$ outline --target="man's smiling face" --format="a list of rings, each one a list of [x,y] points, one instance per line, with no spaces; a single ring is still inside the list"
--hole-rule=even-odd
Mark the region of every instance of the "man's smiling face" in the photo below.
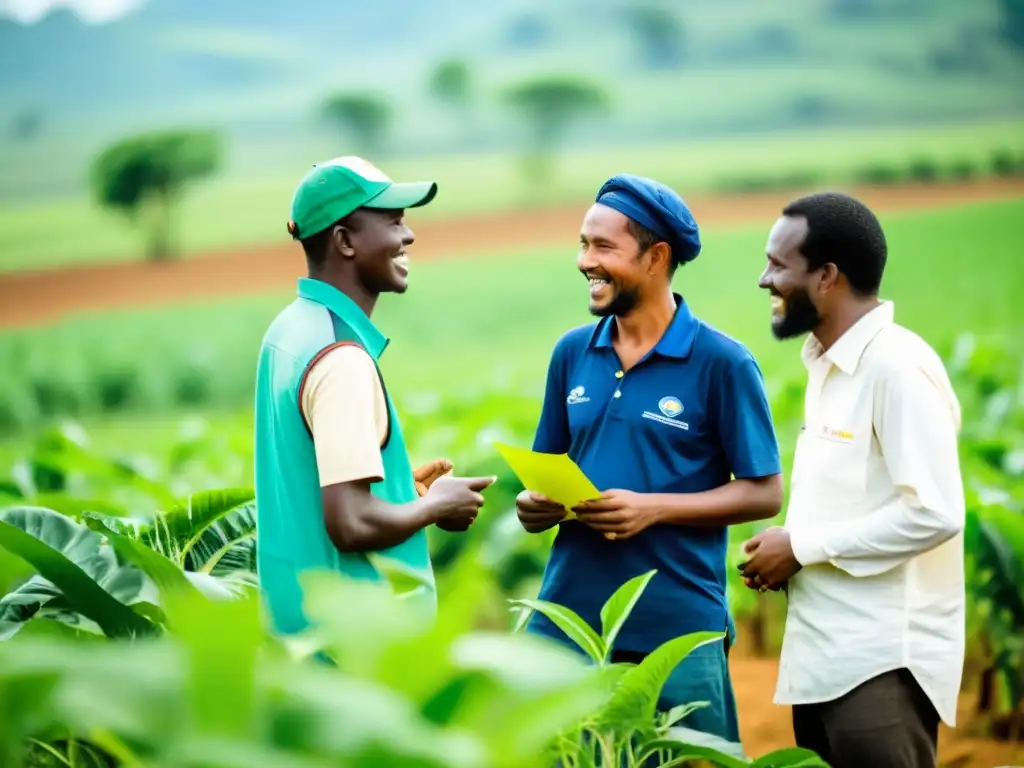
[[[799,250],[808,233],[807,221],[802,217],[792,217],[784,216],[777,221],[770,232],[766,247],[767,265],[759,280],[759,287],[770,292],[772,301],[771,324],[773,334],[779,339],[785,339],[811,332],[820,324],[822,317],[812,295],[814,272],[809,270],[807,260]]]
[[[638,304],[649,277],[645,252],[641,253],[636,239],[629,230],[627,216],[602,204],[594,204],[586,214],[580,231],[580,251],[577,258],[578,269],[589,279],[589,311],[596,316],[626,316]]]

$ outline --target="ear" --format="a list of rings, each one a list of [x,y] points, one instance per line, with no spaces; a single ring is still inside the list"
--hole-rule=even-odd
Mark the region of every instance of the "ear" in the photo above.
[[[648,274],[654,274],[660,271],[668,275],[671,271],[672,254],[670,246],[664,242],[656,242],[647,252],[650,260],[648,270]]]
[[[345,258],[350,259],[355,256],[355,250],[351,241],[351,232],[345,227],[340,225],[333,228],[332,235],[332,242],[336,250]]]
[[[817,289],[819,294],[826,294],[835,289],[841,277],[841,274],[835,264],[831,263],[826,263],[820,267],[820,272],[817,281]]]

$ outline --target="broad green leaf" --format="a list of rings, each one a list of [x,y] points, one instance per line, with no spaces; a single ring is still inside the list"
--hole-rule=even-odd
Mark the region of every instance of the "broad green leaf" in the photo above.
[[[450,584],[438,606],[436,619],[430,623],[425,633],[417,633],[389,643],[384,653],[379,656],[375,677],[376,681],[392,689],[405,693],[412,701],[424,706],[432,699],[443,699],[442,689],[451,684],[455,671],[452,650],[452,645],[480,624],[479,612],[482,606],[501,601],[491,593],[495,588],[487,573],[476,559],[462,557],[454,563],[447,575]],[[430,660],[422,664],[417,660]]]
[[[303,611],[315,628],[312,632],[337,660],[338,669],[357,677],[378,680],[382,674],[381,661],[386,658],[392,661],[391,648],[398,644],[407,643],[411,653],[415,653],[418,642],[431,626],[431,619],[406,601],[397,599],[386,581],[349,580],[335,572],[322,571],[301,573],[299,581],[303,591]],[[390,675],[398,673],[415,658],[407,653]]]
[[[210,736],[244,738],[249,734],[254,722],[257,701],[256,670],[257,651],[262,640],[261,603],[258,595],[250,595],[245,599],[226,602],[211,602],[190,586],[189,590],[174,589],[166,595],[166,609],[174,636],[183,642],[188,671],[185,678],[190,704],[188,709],[192,733]]]
[[[709,747],[689,746],[675,751],[676,757],[666,762],[660,763],[660,768],[689,768],[697,761],[704,761],[708,764],[725,768],[751,768],[749,763],[733,758],[726,754]]]
[[[20,485],[12,479],[0,479],[0,501],[6,498],[15,499],[23,499],[25,495]]]
[[[655,569],[630,579],[617,589],[606,602],[601,610],[602,634],[605,649],[610,650],[614,647],[614,642],[622,627],[650,581],[657,574]]]
[[[596,663],[600,664],[604,661],[606,654],[606,649],[602,640],[597,634],[577,613],[566,607],[548,601],[532,599],[519,599],[510,601],[513,605],[521,605],[541,613],[553,622],[582,650]]]
[[[391,558],[383,557],[372,553],[369,557],[371,563],[388,581],[396,594],[410,592],[422,587],[432,589],[434,585],[428,573],[419,570]]]
[[[298,754],[280,749],[272,745],[255,742],[251,739],[241,737],[233,739],[223,738],[193,737],[184,741],[175,752],[184,765],[202,766],[208,768],[336,768],[337,763],[326,758]]]
[[[216,601],[234,600],[244,596],[249,588],[256,586],[239,578],[234,578],[230,575],[221,577],[199,572],[182,571],[184,578],[201,594],[209,600]]]
[[[690,702],[672,707],[663,717],[663,724],[668,727],[674,726],[693,712],[710,706],[710,702],[704,701],[700,702]]]
[[[600,714],[598,720],[602,728],[630,728],[635,725],[646,728],[652,727],[660,693],[669,677],[678,665],[695,649],[708,643],[719,641],[725,636],[720,632],[695,632],[666,642],[645,657],[642,662],[624,674],[609,704]]]
[[[137,489],[162,504],[174,503],[173,495],[162,484],[147,477],[124,461],[106,459],[94,454],[71,438],[63,430],[53,429],[43,433],[38,441],[31,460],[31,467],[41,491],[63,490],[70,472],[78,472],[115,482],[121,485]],[[38,482],[40,478],[49,478],[46,484]]]
[[[459,670],[484,672],[498,680],[503,688],[509,692],[550,692],[596,676],[598,669],[591,665],[579,654],[555,641],[539,636],[477,631],[464,635],[456,640],[451,649],[452,660]]]
[[[54,637],[79,642],[107,642],[101,630],[97,627],[95,631],[81,629],[66,621],[46,617],[45,615],[39,615],[24,623],[18,635],[19,641],[37,637]]]
[[[669,766],[687,766],[692,761],[707,761],[714,765],[724,768],[750,768],[751,764],[744,755],[741,745],[714,735],[683,728],[675,728],[670,731],[669,737],[656,739],[644,744],[641,754],[644,759],[660,753],[668,757],[667,761],[658,764],[665,768]]]
[[[606,702],[609,694],[604,690],[597,676],[592,675],[582,681],[556,688],[550,692],[523,700],[515,699],[487,724],[473,728],[475,732],[483,731],[491,752],[491,765],[497,768],[517,768],[521,766],[536,765],[550,744],[561,732],[572,727]]]
[[[829,764],[822,759],[815,751],[803,748],[793,747],[777,750],[762,756],[753,761],[749,768],[830,768]]]
[[[180,591],[191,592],[196,589],[185,577],[184,572],[164,556],[136,540],[116,533],[99,521],[90,520],[86,523],[94,530],[103,535],[122,559],[138,567],[151,578],[164,598],[171,593]]]
[[[750,758],[745,754],[742,744],[728,740],[717,735],[678,725],[675,725],[667,729],[665,737],[674,740],[691,747],[709,748],[733,758],[748,762]]]
[[[146,539],[150,537],[169,540],[177,545],[180,550],[187,552],[199,539],[207,528],[236,509],[253,501],[255,492],[250,488],[230,488],[194,493],[187,497],[184,502],[175,504],[170,510],[159,516],[157,520],[142,533],[141,538]]]
[[[25,582],[34,572],[30,565],[20,558],[0,547],[0,595],[5,594]]]
[[[40,732],[56,725],[52,697],[60,682],[60,676],[49,670],[25,670],[14,664],[0,664],[0,754],[0,765],[20,766],[24,764],[22,760],[25,739],[31,734]]]
[[[256,550],[256,533],[257,515],[255,502],[250,500],[230,509],[220,517],[214,520],[188,542],[183,549],[183,564],[186,569],[219,575],[241,570],[255,573],[257,569]]]
[[[93,571],[109,577],[109,582],[116,582],[122,578],[141,587],[140,574],[118,567],[109,556],[104,557],[101,553],[99,536],[87,528],[54,511],[41,508],[23,507],[6,510],[0,514],[0,546],[21,557],[35,567],[41,576],[53,585],[73,609],[97,623],[107,635],[120,637],[152,634],[157,630],[153,625],[116,598],[76,563],[87,564]]]
[[[426,721],[408,699],[374,682],[342,674],[329,667],[279,663],[264,666],[262,678],[271,695],[268,700],[269,717],[275,728],[276,743],[292,751],[337,756],[332,765],[375,765],[355,758],[376,757],[378,765],[423,765],[474,768],[487,764],[485,746],[470,732],[437,728]]]

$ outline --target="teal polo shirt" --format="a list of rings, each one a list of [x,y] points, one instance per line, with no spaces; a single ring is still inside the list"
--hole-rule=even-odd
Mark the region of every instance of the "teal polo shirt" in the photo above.
[[[297,298],[273,320],[263,339],[258,358],[255,400],[255,493],[257,508],[257,568],[263,596],[273,630],[288,635],[305,630],[311,623],[303,611],[300,581],[304,573],[327,570],[355,580],[381,581],[385,578],[364,553],[340,553],[329,538],[324,523],[321,493],[313,440],[300,409],[300,393],[303,381],[314,362],[333,347],[345,344],[359,344],[377,362],[390,342],[352,300],[331,285],[312,278],[300,278]],[[399,505],[418,499],[401,425],[390,395],[384,386],[390,428],[381,447],[384,478],[371,485],[371,492],[385,502]],[[431,617],[436,610],[436,592],[425,530],[420,530],[400,545],[375,553],[419,572],[428,585],[414,597]]]

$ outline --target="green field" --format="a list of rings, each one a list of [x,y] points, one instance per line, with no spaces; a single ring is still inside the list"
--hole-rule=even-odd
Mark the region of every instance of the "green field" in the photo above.
[[[256,350],[268,322],[291,296],[279,293],[242,300],[83,316],[52,327],[0,335],[0,369],[18,372],[0,379],[0,516],[0,537],[0,594],[13,590],[31,573],[17,554],[39,569],[80,561],[81,575],[60,582],[71,609],[47,606],[36,616],[10,610],[0,615],[0,631],[19,631],[16,642],[0,643],[0,684],[8,669],[58,658],[61,679],[88,692],[97,712],[53,732],[87,734],[111,712],[146,712],[147,731],[116,719],[110,730],[177,746],[185,737],[166,713],[198,708],[195,723],[217,723],[208,701],[245,713],[251,682],[230,687],[222,677],[225,664],[234,664],[233,681],[267,678],[238,670],[277,663],[274,654],[257,653],[256,605],[223,599],[223,592],[194,592],[186,608],[172,599],[184,573],[211,591],[257,577],[252,571],[253,536],[251,403]],[[288,696],[290,723],[302,701],[304,724],[318,712],[351,713],[354,723],[366,723],[366,691],[398,691],[418,718],[429,686],[419,674],[443,674],[453,637],[465,649],[471,629],[489,629],[487,671],[500,670],[500,650],[517,664],[495,678],[520,685],[527,670],[539,678],[550,649],[538,648],[536,663],[517,646],[508,600],[535,596],[551,537],[526,535],[515,519],[513,497],[522,487],[492,449],[495,439],[528,446],[535,426],[550,348],[563,331],[587,320],[587,289],[569,246],[529,252],[496,252],[476,261],[414,263],[409,294],[384,298],[374,319],[394,340],[381,362],[400,410],[413,462],[450,456],[461,475],[496,474],[480,516],[468,534],[427,533],[443,606],[442,631],[412,642],[380,596],[361,595],[353,584],[323,594],[346,666],[361,686],[347,709],[327,708],[326,697],[350,680],[295,663],[281,679],[310,680]],[[1020,509],[1024,502],[1024,395],[1020,390],[1024,313],[1019,297],[1024,270],[1019,258],[1024,198],[1010,201],[883,217],[891,247],[883,295],[896,301],[898,320],[921,334],[944,354],[964,411],[961,458],[967,495],[968,669],[963,689],[975,689],[984,670],[991,669],[998,688],[992,707],[971,722],[988,727],[1024,700],[1019,684],[1024,617],[1016,613],[1024,570]],[[749,345],[765,371],[787,476],[802,409],[803,373],[798,342],[777,343],[769,332],[769,301],[757,285],[768,223],[736,230],[707,227],[702,257],[677,273],[676,283],[697,314]],[[730,568],[728,596],[743,642],[765,656],[777,651],[785,609],[781,593],[757,597]],[[174,520],[174,536],[139,538],[130,547],[116,527],[124,518]],[[128,665],[132,681],[145,680],[144,695],[101,681],[100,671]],[[729,562],[738,561],[741,542],[775,520],[730,527]],[[99,534],[116,542],[126,562],[90,554]],[[158,583],[158,598],[132,586],[136,566]],[[159,646],[124,639],[137,626],[163,636]],[[283,731],[259,724],[247,731],[253,741],[273,742]],[[194,655],[151,656],[146,650],[184,642]],[[34,712],[78,713],[82,709],[39,698]],[[37,599],[26,589],[6,600],[9,607]],[[229,489],[195,497],[175,511],[175,503],[196,490]],[[90,630],[79,615],[107,617],[104,626]],[[174,671],[170,659],[190,658],[192,673]],[[373,705],[393,734],[391,709]],[[450,752],[440,748],[441,759],[424,765],[450,765]],[[502,766],[552,764],[515,758]],[[267,702],[282,700],[272,682],[267,695]],[[512,728],[507,744],[520,744],[521,732]],[[345,611],[371,604],[357,620]],[[506,706],[512,694],[503,690],[494,700]],[[191,696],[179,692],[180,680],[187,680]],[[564,693],[552,701],[564,713]],[[12,527],[30,535],[10,539]],[[63,433],[44,427],[64,423]]]
[[[111,444],[148,444],[151,429],[164,435],[177,429],[173,414],[230,412],[248,418],[255,355],[265,327],[290,296],[276,295],[147,311],[95,314],[44,328],[7,333],[0,338],[0,362],[6,370],[21,370],[0,384],[0,423],[9,433],[34,428],[56,415],[76,416],[112,435]],[[572,247],[540,251],[496,253],[480,259],[413,264],[412,283],[407,295],[382,299],[374,320],[394,339],[382,362],[396,396],[412,411],[441,396],[450,406],[499,393],[523,393],[532,404],[540,397],[548,355],[559,334],[576,324],[588,321],[586,284],[576,270]],[[925,213],[883,216],[892,250],[883,292],[897,303],[897,317],[946,353],[959,333],[1002,334],[1024,326],[1024,310],[1018,298],[1024,272],[1019,256],[1024,199],[993,204],[973,205]],[[756,285],[762,264],[767,224],[738,230],[707,227],[702,257],[679,272],[675,284],[700,316],[749,345],[760,361],[773,396],[803,375],[797,343],[778,344],[770,334],[768,300]],[[131,414],[130,427],[111,416]],[[1020,337],[1012,333],[1008,342],[1020,346]]]
[[[515,157],[507,154],[399,159],[382,166],[395,178],[436,179],[442,187],[436,202],[416,215],[421,218],[452,217],[480,212],[544,206],[589,200],[604,179],[623,171],[656,176],[688,196],[724,189],[757,187],[767,181],[792,188],[827,183],[848,184],[873,167],[889,170],[900,180],[908,178],[908,169],[917,159],[935,163],[939,176],[949,176],[958,165],[980,175],[990,174],[993,153],[1005,149],[1024,163],[1024,121],[1008,120],[951,126],[789,133],[740,138],[569,153],[560,159],[555,183],[535,191],[524,186]],[[258,143],[231,150],[242,155],[241,167],[193,190],[175,213],[186,253],[289,242],[284,227],[295,182],[311,163],[337,153],[337,145],[326,141],[295,146]],[[142,231],[120,215],[99,209],[84,195],[0,207],[0,271],[51,267],[86,261],[130,260],[142,257]],[[26,148],[17,155],[0,153],[0,164],[12,178],[62,149],[47,144],[35,151]],[[263,173],[259,157],[273,157],[281,151],[294,158],[294,171]]]

